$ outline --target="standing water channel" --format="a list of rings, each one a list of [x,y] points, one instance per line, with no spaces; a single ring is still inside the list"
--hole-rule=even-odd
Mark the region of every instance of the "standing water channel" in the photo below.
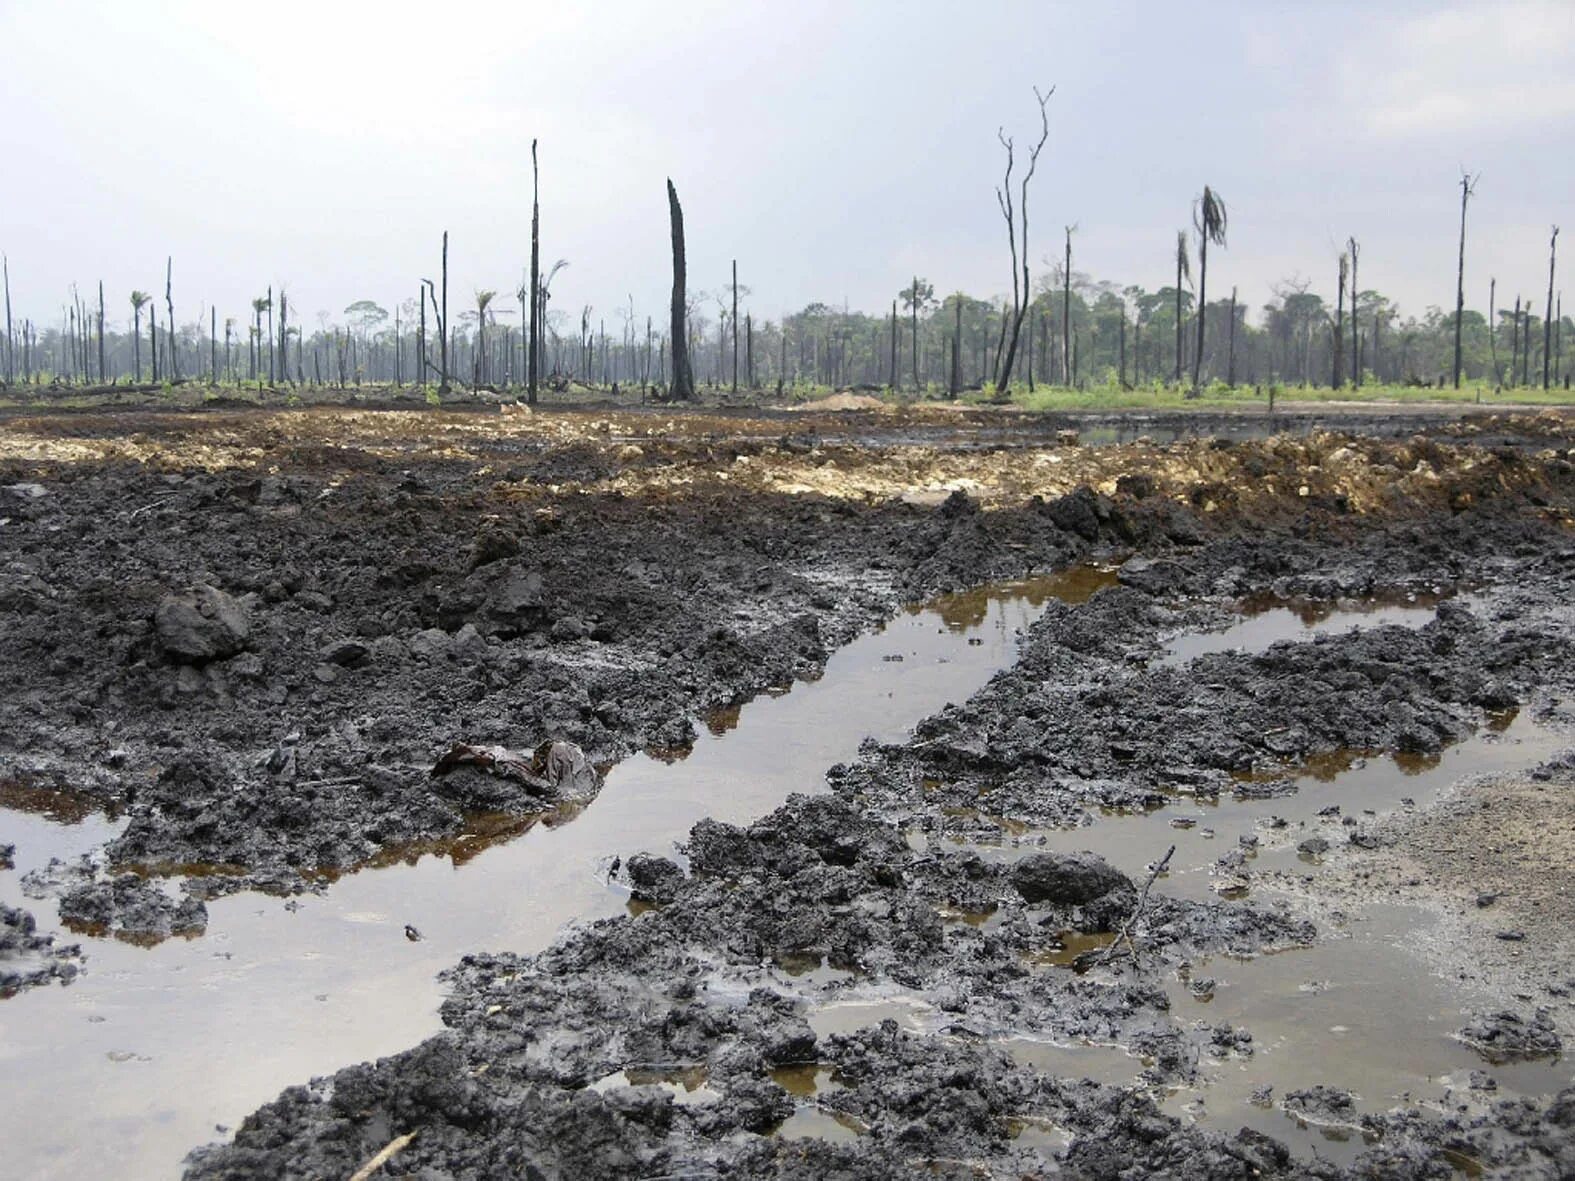
[[[1109,570],[1076,569],[945,599],[908,611],[832,655],[821,678],[751,702],[702,733],[688,756],[669,762],[640,754],[613,767],[599,796],[582,811],[465,856],[429,855],[344,876],[319,895],[288,901],[249,892],[210,902],[207,935],[145,947],[60,933],[58,941],[84,943],[84,971],[71,986],[39,988],[0,1002],[0,1136],[15,1177],[170,1176],[190,1148],[214,1140],[285,1087],[355,1062],[404,1050],[440,1029],[438,973],[474,951],[538,952],[569,924],[620,914],[628,896],[608,881],[612,858],[639,850],[668,851],[703,817],[743,823],[775,809],[790,793],[823,791],[825,768],[853,757],[865,736],[896,742],[918,720],[972,693],[1015,659],[1018,637],[1052,598],[1078,603],[1114,580]],[[57,818],[0,808],[0,837],[16,845],[15,872],[0,873],[0,901],[34,910],[44,929],[54,929],[54,902],[23,898],[18,879],[54,857],[71,858],[102,846],[120,827],[100,816]],[[404,938],[406,923],[425,935],[419,943]]]

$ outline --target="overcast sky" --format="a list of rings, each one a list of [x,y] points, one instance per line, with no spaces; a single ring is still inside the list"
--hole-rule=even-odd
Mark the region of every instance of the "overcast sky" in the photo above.
[[[1065,224],[1076,224],[1074,269],[1151,288],[1166,284],[1174,238],[1205,182],[1225,197],[1230,213],[1229,249],[1212,257],[1210,291],[1262,304],[1276,281],[1300,274],[1331,298],[1338,244],[1354,233],[1362,243],[1361,282],[1397,297],[1407,312],[1452,303],[1460,166],[1481,173],[1467,250],[1468,302],[1485,307],[1490,274],[1504,297],[1545,291],[1549,223],[1575,221],[1575,1],[1092,3],[803,0],[535,3],[164,0],[151,4],[0,0],[0,234],[19,314],[56,317],[73,280],[86,292],[103,278],[117,319],[133,286],[161,293],[165,255],[174,254],[177,315],[185,322],[211,303],[236,317],[270,282],[313,318],[368,297],[391,309],[437,272],[440,231],[451,231],[451,300],[463,306],[480,286],[513,292],[529,259],[530,139],[541,140],[543,257],[571,261],[554,288],[556,309],[592,304],[612,332],[627,301],[661,321],[670,281],[664,178],[672,176],[686,208],[691,286],[719,289],[735,256],[755,314],[766,319],[816,300],[879,311],[914,272],[946,291],[1009,291],[1003,229],[993,195],[1002,162],[997,125],[1025,140],[1038,129],[1032,86],[1055,85],[1049,138],[1032,195],[1033,270],[1043,274]]]

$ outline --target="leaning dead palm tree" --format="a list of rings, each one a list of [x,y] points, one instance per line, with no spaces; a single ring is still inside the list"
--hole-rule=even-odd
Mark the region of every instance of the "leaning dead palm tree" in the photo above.
[[[1226,245],[1227,211],[1223,201],[1206,185],[1201,196],[1195,203],[1193,214],[1194,226],[1199,238],[1199,283],[1196,351],[1193,360],[1192,389],[1198,391],[1204,346],[1206,307],[1207,251],[1210,241],[1222,247]]]

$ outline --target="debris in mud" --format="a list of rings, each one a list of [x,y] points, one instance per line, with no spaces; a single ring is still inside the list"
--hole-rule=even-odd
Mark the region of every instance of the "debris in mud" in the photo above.
[[[1548,1010],[1540,1008],[1529,1018],[1507,1010],[1477,1016],[1455,1035],[1493,1064],[1555,1056],[1561,1052],[1563,1043],[1556,1030]]]
[[[0,843],[0,870],[8,870],[13,868],[14,862],[15,846],[11,844]]]
[[[455,771],[465,768],[478,769],[493,778],[523,785],[530,796],[551,801],[582,800],[594,796],[601,788],[600,776],[577,745],[562,741],[545,741],[527,755],[500,746],[476,747],[460,744],[453,747],[438,760],[431,773],[434,778],[449,779]],[[498,793],[474,788],[474,778],[461,776],[453,780],[466,784],[461,793],[462,803],[469,808],[504,807],[521,802],[511,793]],[[452,784],[444,790],[454,795]]]
[[[37,934],[35,918],[29,912],[0,903],[0,998],[8,997],[23,989],[42,985],[54,980],[68,984],[79,972],[80,949],[77,945],[56,946],[53,936]]]

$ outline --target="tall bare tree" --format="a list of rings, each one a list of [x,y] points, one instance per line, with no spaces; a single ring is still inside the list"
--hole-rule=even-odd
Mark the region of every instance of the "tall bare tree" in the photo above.
[[[97,358],[99,378],[100,382],[108,382],[105,354],[104,326],[105,320],[103,283],[100,279],[98,286],[98,306],[96,327],[97,333]]]
[[[1348,240],[1347,249],[1350,259],[1351,365],[1351,383],[1354,388],[1359,388],[1361,384],[1360,334],[1358,313],[1359,309],[1359,290],[1358,269],[1360,245],[1352,235]]]
[[[532,140],[533,194],[531,235],[531,261],[529,325],[527,403],[533,405],[537,402],[540,345],[538,313],[540,298],[539,207],[539,175],[537,151],[537,140]]]
[[[1208,245],[1212,242],[1222,247],[1226,244],[1228,217],[1225,204],[1206,184],[1202,194],[1194,204],[1193,219],[1199,242],[1199,286],[1196,348],[1193,363],[1192,386],[1194,391],[1199,390],[1201,369],[1205,340],[1207,260]]]
[[[168,372],[172,381],[179,381],[178,348],[172,294],[172,257],[167,256],[166,289],[166,301],[169,319],[169,343]]]
[[[1549,390],[1551,381],[1552,334],[1555,322],[1554,309],[1554,294],[1556,267],[1556,243],[1560,228],[1556,225],[1551,229],[1549,276],[1546,311],[1544,325],[1543,368],[1543,390]]]
[[[1183,319],[1182,284],[1184,279],[1190,284],[1190,261],[1185,230],[1181,230],[1177,232],[1176,253],[1175,318],[1175,350],[1174,383],[1179,386],[1182,380],[1183,368]]]
[[[15,349],[9,279],[8,257],[0,259],[0,266],[3,266],[4,288],[6,311],[6,380],[9,385],[15,380]]]
[[[998,204],[1008,227],[1012,267],[1013,308],[1010,325],[1002,321],[1006,345],[995,379],[996,390],[1005,391],[1009,386],[1023,322],[1032,299],[1029,269],[1028,191],[1030,183],[1036,171],[1038,158],[1048,137],[1047,103],[1056,90],[1054,86],[1042,94],[1036,86],[1034,92],[1041,120],[1041,135],[1030,153],[1028,166],[1021,181],[1017,215],[1021,228],[1021,273],[1019,282],[1019,260],[1011,190],[1011,176],[1014,165],[1014,140],[1004,134],[1004,129],[998,129],[998,138],[1006,151],[1007,163],[1002,185],[997,188]],[[918,364],[915,358],[915,380],[918,385]],[[915,351],[918,346],[915,333]]]
[[[1343,327],[1344,305],[1348,276],[1349,261],[1347,255],[1341,252],[1338,262],[1338,282],[1336,311],[1333,323],[1332,373],[1331,388],[1338,390],[1343,384],[1343,363],[1344,359],[1343,338]]]
[[[1490,360],[1492,368],[1494,383],[1501,382],[1501,374],[1497,360],[1496,343],[1496,278],[1490,278],[1489,342],[1490,346]]]
[[[1069,387],[1072,383],[1071,354],[1071,313],[1070,304],[1072,269],[1072,252],[1071,235],[1075,227],[1068,224],[1065,228],[1065,242],[1063,272],[1062,341],[1063,384]]]
[[[688,348],[685,243],[682,210],[673,182],[668,178],[667,183],[673,267],[673,279],[671,303],[671,345],[673,360],[672,381],[669,396],[675,400],[691,400],[696,396]]]
[[[1473,194],[1479,176],[1473,176],[1463,170],[1459,183],[1461,191],[1461,211],[1457,276],[1457,301],[1454,327],[1453,388],[1460,389],[1462,369],[1462,329],[1464,306],[1464,267],[1467,207],[1469,199]]]
[[[449,325],[447,311],[448,269],[448,231],[444,230],[442,237],[441,278],[441,303],[438,296],[438,291],[431,279],[423,279],[427,297],[431,301],[436,329],[439,337],[439,348],[440,364],[438,371],[440,380],[439,391],[440,397],[450,392],[449,363]],[[426,363],[430,368],[430,359]]]

